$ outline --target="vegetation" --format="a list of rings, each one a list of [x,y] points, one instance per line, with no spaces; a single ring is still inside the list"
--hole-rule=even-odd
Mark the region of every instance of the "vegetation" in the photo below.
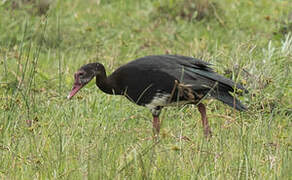
[[[164,0],[152,1],[118,0],[113,1],[99,0],[52,1],[46,15],[35,14],[28,10],[36,6],[27,4],[13,9],[9,1],[1,0],[0,5],[0,88],[0,179],[7,179],[176,179],[288,179],[292,177],[292,93],[291,89],[292,40],[289,15],[292,5],[291,1],[285,0],[266,1],[262,0],[218,0]],[[164,53],[178,54],[197,57],[213,64],[216,71],[244,84],[251,92],[240,99],[250,108],[247,112],[239,113],[217,101],[211,100],[206,101],[213,138],[207,141],[203,136],[199,113],[192,106],[167,108],[162,113],[163,124],[160,138],[157,142],[152,139],[151,113],[146,109],[135,105],[122,97],[105,95],[91,83],[69,102],[66,97],[71,89],[73,81],[73,73],[84,63],[99,61],[105,65],[109,74],[121,65],[133,59],[147,55]]]

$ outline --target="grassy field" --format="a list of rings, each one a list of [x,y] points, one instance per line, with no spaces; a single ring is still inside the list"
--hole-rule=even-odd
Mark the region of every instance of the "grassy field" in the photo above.
[[[73,0],[53,1],[46,16],[37,14],[34,5],[29,4],[12,9],[7,0],[0,2],[0,169],[0,179],[292,179],[292,78],[291,74],[292,56],[292,19],[292,2],[288,0],[276,0],[272,1],[260,0],[211,0],[207,3],[203,1],[179,0],[140,1],[134,0]],[[208,141],[204,139],[199,112],[193,106],[166,108],[162,113],[163,122],[161,135],[157,143],[153,139],[152,135],[151,113],[145,108],[136,106],[123,97],[106,95],[96,88],[93,81],[70,101],[65,98],[71,89],[73,81],[73,74],[82,64],[98,61],[104,64],[109,73],[128,61],[147,55],[168,53],[193,56],[212,63],[217,72],[245,85],[251,92],[240,99],[250,108],[247,112],[239,113],[215,100],[206,101],[210,123],[214,136]]]

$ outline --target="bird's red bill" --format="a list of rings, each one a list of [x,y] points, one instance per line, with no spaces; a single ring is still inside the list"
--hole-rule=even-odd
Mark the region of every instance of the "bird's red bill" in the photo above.
[[[80,84],[74,84],[72,90],[71,91],[67,97],[69,99],[71,99],[83,86]]]

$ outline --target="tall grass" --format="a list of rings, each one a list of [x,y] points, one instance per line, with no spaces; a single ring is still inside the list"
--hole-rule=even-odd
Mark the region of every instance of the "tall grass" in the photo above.
[[[9,5],[4,1],[0,3],[0,55],[1,59],[0,92],[1,101],[0,106],[0,179],[167,179],[287,179],[291,178],[291,136],[291,66],[292,44],[291,34],[281,35],[281,21],[289,13],[290,1],[275,1],[267,3],[263,1],[210,1],[216,9],[216,16],[211,12],[209,17],[198,19],[184,18],[177,4],[184,10],[186,1],[116,1],[88,1],[54,1],[47,15],[37,16],[23,9],[9,9]],[[160,114],[163,120],[162,131],[158,141],[153,141],[151,125],[151,114],[146,108],[136,106],[122,97],[105,95],[95,87],[94,81],[87,85],[71,102],[65,98],[71,87],[73,80],[73,73],[83,64],[97,60],[105,65],[109,73],[121,65],[133,59],[146,55],[163,53],[179,54],[198,57],[212,63],[217,71],[248,87],[250,94],[240,98],[250,109],[244,113],[235,112],[230,108],[214,100],[204,101],[207,105],[210,123],[214,136],[208,141],[204,140],[199,114],[193,106],[167,108]]]

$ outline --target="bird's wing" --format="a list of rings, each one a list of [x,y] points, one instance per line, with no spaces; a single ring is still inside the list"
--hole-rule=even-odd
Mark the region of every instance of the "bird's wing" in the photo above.
[[[189,57],[174,55],[167,55],[164,57],[167,57],[169,63],[174,65],[170,66],[172,67],[176,67],[177,68],[171,70],[162,68],[163,69],[171,74],[176,77],[183,82],[185,82],[189,84],[193,84],[193,86],[197,89],[203,88],[206,87],[213,87],[214,83],[218,82],[220,85],[230,91],[233,91],[234,88],[243,90],[243,91],[247,92],[247,91],[243,86],[232,81],[232,80],[218,74],[218,73],[214,72],[209,63],[205,62],[201,60]],[[176,63],[176,65],[175,65],[172,63]]]
[[[124,66],[128,68],[131,66],[143,69],[143,71],[151,70],[155,70],[160,71],[166,73],[175,78],[181,82],[192,85],[194,89],[208,89],[208,87],[213,87],[214,83],[218,83],[228,91],[233,91],[234,88],[244,90],[242,91],[248,92],[245,88],[239,84],[237,84],[231,80],[222,76],[215,72],[210,66],[211,64],[196,58],[189,57],[177,55],[155,55],[151,56],[147,56],[133,61]]]

